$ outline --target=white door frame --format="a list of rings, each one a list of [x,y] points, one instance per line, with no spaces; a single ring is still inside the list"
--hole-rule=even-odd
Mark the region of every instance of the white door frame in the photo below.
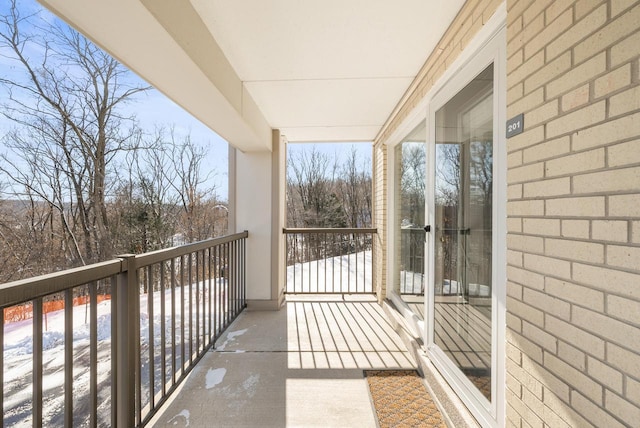
[[[506,417],[505,388],[506,283],[506,140],[504,126],[506,122],[506,3],[502,2],[465,49],[443,74],[426,96],[418,103],[405,120],[386,141],[388,166],[386,179],[389,184],[387,195],[388,220],[387,227],[387,295],[423,339],[426,346],[427,355],[452,385],[456,392],[483,426],[504,426]],[[491,62],[494,63],[494,160],[493,223],[495,229],[493,243],[494,258],[493,267],[494,289],[492,299],[492,400],[491,404],[477,392],[467,378],[450,374],[459,371],[439,349],[433,347],[433,335],[428,326],[433,324],[433,303],[431,297],[434,281],[434,260],[430,256],[434,251],[433,232],[427,234],[425,257],[426,262],[427,290],[425,294],[425,321],[419,320],[402,300],[394,288],[394,274],[396,267],[395,229],[396,215],[395,208],[396,196],[393,188],[395,181],[395,147],[422,121],[427,120],[428,145],[427,150],[427,181],[435,178],[435,130],[433,124],[437,104],[443,105]],[[435,225],[435,218],[433,210],[434,192],[427,182],[426,209],[426,224]]]
[[[493,170],[493,209],[492,215],[493,233],[492,252],[494,256],[492,270],[492,313],[491,375],[492,401],[488,401],[434,342],[434,304],[433,293],[435,281],[435,268],[434,264],[435,244],[433,236],[429,236],[427,253],[428,291],[426,295],[426,310],[424,338],[428,357],[453,387],[466,405],[483,426],[500,426],[504,424],[505,412],[505,351],[506,247],[506,140],[504,126],[506,119],[506,32],[503,24],[497,27],[481,47],[473,52],[468,60],[457,69],[455,74],[443,81],[429,104],[427,150],[428,167],[427,178],[431,185],[427,186],[426,209],[429,224],[435,224],[435,135],[435,113],[470,82],[480,72],[493,63],[494,69]]]
[[[387,194],[388,213],[387,234],[387,275],[386,280],[387,286],[387,298],[391,301],[401,314],[408,322],[413,331],[412,333],[417,337],[422,337],[425,330],[424,320],[420,319],[409,307],[404,301],[395,289],[395,273],[398,268],[397,263],[397,254],[398,248],[395,247],[396,237],[396,225],[399,220],[395,208],[400,196],[394,191],[397,179],[396,174],[396,161],[395,150],[398,145],[402,143],[403,139],[408,135],[422,122],[426,121],[426,109],[422,108],[401,126],[402,133],[398,134],[400,138],[392,144],[387,144],[387,183],[391,184],[392,188],[388,189]]]

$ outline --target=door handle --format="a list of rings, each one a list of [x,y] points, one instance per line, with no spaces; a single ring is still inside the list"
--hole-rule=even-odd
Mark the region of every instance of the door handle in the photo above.
[[[431,231],[431,225],[425,225],[423,229],[424,229],[424,231],[428,233],[429,232]]]

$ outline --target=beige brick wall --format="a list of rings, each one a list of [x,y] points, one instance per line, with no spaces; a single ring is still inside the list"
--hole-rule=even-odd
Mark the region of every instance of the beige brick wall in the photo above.
[[[525,113],[525,133],[508,140],[508,179],[507,404],[507,425],[519,427],[595,426],[600,427],[638,426],[640,419],[640,14],[640,2],[625,0],[597,1],[508,0],[507,29],[507,105],[508,117]]]
[[[637,426],[640,419],[640,0],[507,0],[507,117],[525,113],[525,132],[508,140],[507,245],[507,320],[506,369],[507,425],[519,427],[597,427]],[[386,228],[386,141],[406,119],[495,10],[500,1],[471,0],[466,3],[383,128],[374,145],[375,225],[383,232]],[[376,281],[379,290],[385,290],[384,231],[378,238]]]
[[[387,170],[387,159],[386,146],[377,143],[373,148],[373,227],[377,228],[378,233],[374,240],[373,255],[374,261],[373,265],[374,269],[373,274],[373,286],[380,302],[386,297],[386,272],[387,268],[386,257],[386,233],[387,205],[386,201],[387,195],[387,182],[386,178]]]

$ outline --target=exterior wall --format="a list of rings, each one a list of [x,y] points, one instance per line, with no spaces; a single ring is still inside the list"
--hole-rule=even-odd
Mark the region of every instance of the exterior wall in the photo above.
[[[640,69],[640,1],[592,1],[508,0],[507,89],[508,118],[524,112],[524,133],[508,140],[508,175],[507,420],[509,426],[526,427],[596,426],[601,427],[636,426],[640,420]]]
[[[386,144],[391,136],[420,103],[428,92],[492,15],[503,0],[469,0],[464,5],[436,47],[419,72],[417,76],[379,134],[374,143],[374,166],[375,224],[379,233],[378,245],[373,249],[376,253],[376,289],[385,291],[377,295],[384,297],[387,289],[392,289],[386,283],[386,233],[387,227],[386,223],[387,189],[386,185],[387,149]],[[384,173],[379,173],[376,159],[380,159],[383,164]]]
[[[507,406],[506,425],[520,427],[607,426],[636,426],[640,418],[640,29],[640,2],[631,0],[567,0],[507,0],[507,117],[524,113],[524,133],[507,140],[508,160],[507,223],[508,227],[507,306]],[[376,227],[386,230],[386,161],[386,144],[494,11],[500,2],[471,0],[466,3],[377,138],[374,146]],[[378,272],[378,288],[386,290],[385,276]],[[383,260],[384,239],[382,235],[377,261]]]
[[[386,146],[377,143],[373,148],[373,154],[372,158],[373,166],[373,227],[377,228],[377,236],[374,237],[373,256],[374,260],[373,265],[373,287],[380,302],[386,297],[386,283],[387,261],[386,241],[387,231],[385,226],[387,221],[387,157]]]

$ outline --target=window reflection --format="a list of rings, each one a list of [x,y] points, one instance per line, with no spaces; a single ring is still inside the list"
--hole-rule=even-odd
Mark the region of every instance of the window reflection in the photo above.
[[[426,286],[425,269],[425,232],[423,228],[425,223],[426,149],[426,125],[424,121],[404,139],[396,148],[396,196],[396,214],[397,222],[396,227],[397,255],[396,290],[420,320],[424,318],[424,291]]]
[[[489,66],[436,113],[435,241],[434,328],[434,341],[473,383],[487,399],[491,400],[491,332],[492,258],[493,118],[493,66]]]

